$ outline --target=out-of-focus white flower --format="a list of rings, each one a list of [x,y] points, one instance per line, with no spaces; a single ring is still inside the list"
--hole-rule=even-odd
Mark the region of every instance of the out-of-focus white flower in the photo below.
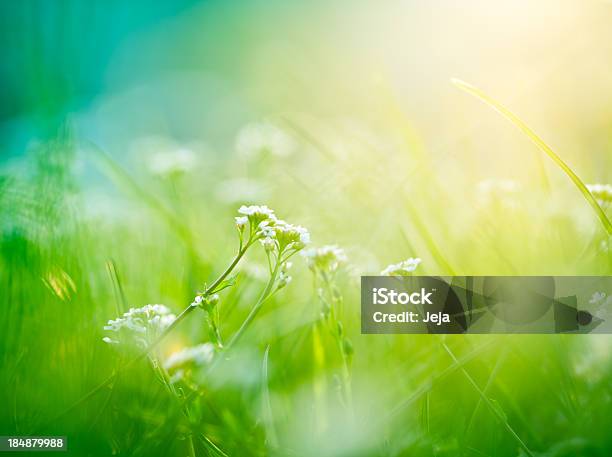
[[[608,184],[587,184],[586,186],[591,193],[595,198],[600,205],[601,206],[606,206],[612,203],[612,185]]]
[[[286,286],[292,281],[292,277],[284,272],[282,270],[279,275],[277,288],[280,289],[284,288]]]
[[[520,186],[516,181],[508,179],[495,179],[491,178],[479,182],[477,186],[477,195],[478,203],[483,206],[487,206],[497,204],[507,208],[514,208],[518,205],[517,198],[520,190]]]
[[[214,345],[211,343],[206,343],[195,346],[184,348],[171,354],[165,361],[163,365],[168,371],[187,364],[193,363],[197,365],[204,365],[212,362],[214,355]]]
[[[387,267],[379,273],[383,276],[404,276],[409,275],[416,270],[416,269],[421,262],[421,258],[409,258],[405,260],[396,264],[392,264],[387,266]]]
[[[340,265],[345,263],[347,260],[345,253],[342,249],[335,245],[328,245],[317,248],[313,247],[302,251],[301,254],[305,260],[308,266],[312,270],[318,270],[331,273],[336,271]]]
[[[213,307],[217,305],[220,299],[219,294],[215,293],[215,294],[210,295],[205,298],[204,301],[206,304]]]
[[[292,154],[296,148],[296,144],[292,137],[276,126],[267,122],[255,123],[246,125],[239,131],[236,141],[236,149],[239,154],[247,158],[254,159],[266,154],[273,155],[279,157],[286,157]]]
[[[238,229],[240,231],[244,230],[248,222],[248,217],[246,216],[241,216],[239,217],[235,217],[235,222]]]
[[[226,203],[233,204],[247,200],[254,201],[265,201],[270,195],[269,187],[262,182],[256,180],[243,178],[235,178],[226,180],[219,183],[215,191],[215,197],[220,201]]]
[[[185,148],[178,148],[178,149],[162,151],[158,151],[151,154],[148,159],[148,167],[152,174],[163,176],[178,173],[185,173],[193,170],[197,164],[197,156],[192,150]]]
[[[103,330],[114,332],[113,338],[109,337],[102,338],[104,342],[111,344],[119,343],[134,344],[144,349],[157,338],[176,318],[166,306],[157,304],[150,304],[139,308],[132,308],[121,316],[113,320],[109,320]]]
[[[250,277],[256,280],[261,281],[267,281],[269,274],[268,268],[262,265],[252,262],[246,261],[243,265],[243,272]]]
[[[171,376],[170,380],[174,383],[188,376],[191,377],[192,372],[210,365],[214,358],[215,350],[213,343],[205,343],[191,347],[187,347],[173,353],[167,358],[163,364],[164,368],[168,371]]]
[[[281,289],[286,286],[292,281],[292,277],[288,274],[288,270],[292,267],[292,263],[290,262],[284,262],[281,266],[278,280],[277,289]]]

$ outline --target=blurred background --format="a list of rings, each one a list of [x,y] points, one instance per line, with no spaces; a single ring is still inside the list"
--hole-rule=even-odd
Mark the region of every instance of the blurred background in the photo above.
[[[564,173],[509,121],[450,82],[455,77],[474,85],[508,107],[549,144],[586,184],[612,184],[612,3],[605,1],[379,1],[130,1],[25,1],[1,4],[0,192],[0,427],[1,435],[67,435],[72,455],[188,455],[188,435],[196,433],[195,455],[607,456],[612,452],[610,425],[612,366],[609,336],[455,336],[359,335],[359,278],[412,256],[424,259],[416,273],[474,275],[611,275],[610,236],[584,197]],[[302,259],[295,259],[292,284],[268,301],[227,366],[200,386],[190,422],[181,419],[181,409],[144,361],[85,401],[79,400],[119,368],[127,355],[102,342],[104,324],[132,307],[161,302],[177,314],[230,263],[238,244],[233,218],[241,204],[268,204],[281,217],[310,229],[314,245],[338,244],[349,259],[338,274],[336,288],[343,298],[339,316],[353,349],[349,365],[353,404],[340,395],[345,359],[322,324],[318,286]],[[265,286],[267,269],[261,249],[253,249],[240,266],[237,284],[222,294],[218,307],[223,337],[232,336]],[[162,344],[161,356],[210,339],[203,313],[194,313]],[[606,196],[598,199],[610,219],[612,206]]]

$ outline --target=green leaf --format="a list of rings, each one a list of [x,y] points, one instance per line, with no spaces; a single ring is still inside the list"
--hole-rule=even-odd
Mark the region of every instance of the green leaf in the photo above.
[[[225,289],[235,285],[237,280],[238,274],[235,274],[235,275],[220,282],[215,289],[210,291],[209,294],[217,293],[218,292]]]

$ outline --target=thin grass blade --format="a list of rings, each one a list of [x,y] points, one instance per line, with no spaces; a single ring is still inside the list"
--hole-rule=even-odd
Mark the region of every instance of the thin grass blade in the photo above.
[[[546,143],[518,117],[506,107],[479,89],[459,79],[454,78],[450,80],[455,86],[479,99],[494,109],[521,130],[536,146],[553,160],[568,176],[580,191],[585,199],[592,207],[608,234],[612,236],[612,224],[597,201],[580,178],[576,174]]]

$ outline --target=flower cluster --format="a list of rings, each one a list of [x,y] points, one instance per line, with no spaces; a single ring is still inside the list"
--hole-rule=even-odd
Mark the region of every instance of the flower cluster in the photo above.
[[[347,262],[347,257],[342,249],[335,245],[327,245],[317,248],[311,248],[304,250],[301,254],[305,260],[309,268],[314,271],[319,271],[327,273],[333,273],[343,264]]]
[[[109,320],[103,330],[114,332],[113,338],[107,336],[103,338],[103,341],[110,344],[127,343],[132,343],[144,349],[150,344],[174,321],[176,317],[166,306],[158,304],[150,304],[139,308],[132,308],[117,319]]]
[[[416,270],[416,269],[421,262],[421,258],[408,258],[408,259],[398,263],[389,265],[379,273],[383,276],[405,276],[409,275]]]
[[[598,202],[602,206],[604,206],[612,203],[612,185],[608,184],[588,184],[587,187],[588,189]]]
[[[283,220],[277,218],[273,210],[265,206],[251,205],[253,206],[241,206],[238,211],[242,215],[235,218],[236,223],[240,236],[241,246],[243,246],[245,233],[248,233],[247,246],[256,241],[260,242],[267,255],[269,271],[271,275],[277,270],[276,285],[276,290],[281,289],[291,282],[292,278],[288,273],[292,263],[287,261],[291,256],[304,248],[310,241],[310,235],[307,229],[301,226],[290,224]]]
[[[214,345],[210,343],[205,343],[196,346],[184,348],[171,354],[165,361],[163,365],[171,376],[171,382],[176,382],[183,379],[191,375],[193,371],[209,365],[213,362],[215,351]]]
[[[310,241],[310,235],[306,228],[297,225],[293,225],[279,219],[274,218],[266,221],[260,224],[261,243],[268,252],[275,250],[280,253],[290,250],[298,251],[305,247]]]
[[[310,233],[303,227],[290,224],[276,217],[273,210],[264,205],[260,206],[257,205],[247,206],[242,205],[237,212],[242,215],[235,218],[236,226],[241,236],[245,233],[247,225],[249,226],[249,235],[250,239],[254,237],[260,241],[266,252],[270,253],[275,252],[276,254],[292,250],[297,252],[310,242]]]
[[[262,222],[272,219],[276,219],[273,210],[264,205],[255,205],[247,206],[243,205],[239,208],[238,213],[244,215],[235,218],[237,226],[244,228],[248,221],[253,227],[257,227]]]

